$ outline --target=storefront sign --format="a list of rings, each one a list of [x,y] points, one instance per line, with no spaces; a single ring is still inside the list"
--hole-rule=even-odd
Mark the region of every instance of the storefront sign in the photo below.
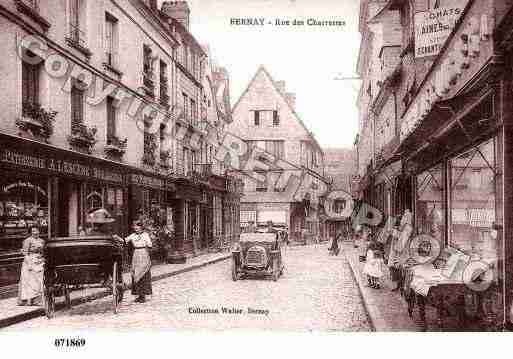
[[[131,183],[136,185],[158,189],[163,189],[165,184],[164,180],[159,178],[149,176],[142,174],[131,174]]]
[[[476,2],[473,7],[468,11],[457,32],[448,45],[445,53],[440,55],[441,57],[436,66],[429,74],[404,116],[401,124],[400,137],[401,142],[414,131],[431,111],[435,103],[441,100],[449,98],[454,94],[482,68],[493,54],[493,43],[491,37],[494,26],[494,18],[493,9],[484,9]]]
[[[76,161],[70,161],[54,158],[56,157],[45,157],[26,154],[7,149],[0,149],[0,162],[36,169],[48,170],[54,172],[62,174],[93,178],[104,181],[108,181],[122,184],[124,181],[124,177],[122,173],[115,172]]]
[[[414,18],[415,24],[415,57],[418,58],[438,55],[440,51],[462,13],[464,5],[467,1],[457,1],[459,6],[438,8],[416,13]]]

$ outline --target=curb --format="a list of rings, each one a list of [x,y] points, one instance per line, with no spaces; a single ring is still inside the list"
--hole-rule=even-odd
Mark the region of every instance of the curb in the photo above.
[[[231,254],[225,254],[227,255],[201,263],[166,273],[163,273],[152,277],[152,282],[158,281],[164,279],[184,273],[226,260],[231,258]],[[45,315],[45,312],[43,308],[38,308],[27,312],[19,314],[6,318],[0,320],[0,328],[4,328],[28,320]],[[72,306],[85,303],[111,295],[110,290],[103,290],[96,293],[73,299],[71,301]],[[65,303],[56,303],[55,307],[56,311],[65,307]],[[131,285],[125,285],[125,290],[130,289]]]
[[[371,296],[365,295],[365,288],[358,271],[354,268],[355,264],[349,259],[347,254],[345,252],[344,255],[350,266],[353,277],[357,284],[359,289],[360,295],[362,299],[365,310],[366,309],[371,325],[372,331],[379,332],[386,332],[390,331],[384,320],[381,317],[381,313]]]

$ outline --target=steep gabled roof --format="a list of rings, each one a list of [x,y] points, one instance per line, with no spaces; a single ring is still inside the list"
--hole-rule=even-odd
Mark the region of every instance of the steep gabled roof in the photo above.
[[[248,85],[239,98],[235,104],[232,109],[232,113],[234,113],[237,107],[242,99],[247,93],[256,79],[259,73],[263,72],[269,79],[277,93],[281,96],[286,104],[297,120],[301,125],[307,134],[308,136],[317,147],[320,152],[323,153],[323,150],[313,135],[313,133],[309,130],[301,119],[299,115],[286,99],[283,93],[279,90],[277,85],[273,78],[264,66],[265,65],[260,65],[254,76],[253,76]]]

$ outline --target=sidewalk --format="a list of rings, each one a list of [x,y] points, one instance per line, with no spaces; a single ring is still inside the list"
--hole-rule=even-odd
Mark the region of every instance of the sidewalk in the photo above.
[[[221,253],[212,253],[201,255],[197,257],[189,258],[185,264],[160,264],[152,266],[151,270],[153,282],[196,269],[200,268],[204,266],[226,260],[230,258],[230,252],[223,252]],[[17,306],[17,298],[0,299],[0,328],[1,328],[44,315],[44,308],[36,306]],[[75,305],[101,298],[112,294],[110,291],[104,288],[95,288],[75,291],[71,292],[71,296],[72,305]],[[62,308],[64,304],[64,297],[58,297],[56,300],[56,309]],[[130,273],[124,273],[123,276],[124,283],[129,287],[131,282]]]
[[[346,256],[361,293],[363,301],[375,331],[379,332],[416,331],[421,331],[421,327],[413,320],[408,316],[407,305],[405,301],[400,295],[398,291],[392,292],[388,288],[376,289],[367,286],[367,281],[366,276],[362,273],[364,263],[359,262],[358,253],[358,249],[354,248],[352,243],[343,243],[341,250],[341,254]]]

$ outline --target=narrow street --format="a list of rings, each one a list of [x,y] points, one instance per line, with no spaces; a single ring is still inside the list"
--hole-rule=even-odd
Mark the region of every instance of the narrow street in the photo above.
[[[305,247],[293,247],[284,249],[285,273],[278,281],[255,279],[232,281],[230,273],[230,261],[225,261],[153,283],[153,295],[150,301],[143,304],[134,303],[132,295],[126,295],[118,314],[114,315],[111,310],[111,297],[80,305],[69,310],[59,311],[52,320],[42,317],[12,326],[5,330],[76,330],[93,328],[98,329],[205,329],[214,330],[229,329],[370,331],[370,325],[350,268],[343,254],[336,257],[328,256],[326,245],[314,245]],[[218,309],[220,314],[190,314],[188,308]],[[241,314],[222,314],[222,307],[243,309]],[[262,311],[258,313],[248,313],[248,308]]]

